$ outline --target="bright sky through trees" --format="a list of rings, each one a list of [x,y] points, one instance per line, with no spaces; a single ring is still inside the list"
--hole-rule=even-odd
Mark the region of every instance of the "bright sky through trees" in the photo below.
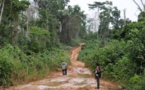
[[[110,0],[108,1],[112,1],[114,6],[117,6],[120,11],[121,9],[121,15],[123,18],[123,10],[126,9],[126,17],[134,21],[135,21],[137,20],[137,16],[139,12],[137,8],[137,7],[133,1],[134,0]],[[70,3],[68,4],[73,5],[78,5],[82,8],[81,9],[85,11],[85,13],[89,15],[90,16],[94,15],[93,14],[93,12],[89,10],[88,5],[89,4],[91,4],[95,2],[96,1],[101,1],[99,2],[103,1],[102,2],[107,0],[70,0]],[[139,2],[141,1],[137,0],[135,1]]]

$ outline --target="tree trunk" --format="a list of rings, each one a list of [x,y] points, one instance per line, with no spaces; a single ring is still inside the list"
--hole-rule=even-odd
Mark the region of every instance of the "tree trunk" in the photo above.
[[[145,11],[145,3],[144,5],[143,0],[141,0],[141,2],[143,6],[143,11]]]
[[[126,25],[126,9],[123,10],[124,14],[124,25]]]
[[[18,39],[19,31],[18,33],[19,29],[18,31],[19,21],[19,17],[17,15],[17,18],[13,18],[14,20],[12,23],[13,27],[12,34],[12,44],[15,46],[19,45],[18,44]]]
[[[0,6],[1,7],[0,16],[0,23],[1,23],[3,11],[5,2],[5,0],[3,0]]]
[[[133,1],[137,6],[140,12],[144,12],[143,11],[140,5],[134,0]],[[141,1],[144,7],[143,1],[141,0]]]

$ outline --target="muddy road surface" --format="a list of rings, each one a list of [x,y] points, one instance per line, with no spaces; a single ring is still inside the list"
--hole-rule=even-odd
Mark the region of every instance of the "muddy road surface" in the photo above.
[[[97,86],[96,81],[93,75],[88,68],[85,67],[85,63],[82,62],[77,60],[77,58],[82,47],[82,44],[80,44],[80,45],[71,49],[70,54],[71,65],[68,67],[68,71],[67,75],[62,75],[61,69],[59,69],[56,71],[52,73],[45,78],[41,80],[33,82],[27,83],[29,84],[14,86],[3,90],[97,90],[96,87]],[[119,90],[115,84],[111,82],[106,81],[101,79],[100,84],[101,85],[99,90]]]

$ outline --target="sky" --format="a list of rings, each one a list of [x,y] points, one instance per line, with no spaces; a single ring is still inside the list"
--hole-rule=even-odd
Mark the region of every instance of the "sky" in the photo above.
[[[137,17],[139,13],[138,9],[137,8],[137,7],[133,1],[134,0],[108,0],[113,2],[113,6],[116,6],[121,12],[121,16],[123,19],[123,10],[126,9],[126,17],[133,21],[137,21]],[[90,10],[89,11],[88,4],[92,4],[96,1],[102,2],[107,0],[70,0],[69,6],[70,5],[74,6],[75,5],[79,5],[84,12],[85,10],[85,14],[88,14],[89,17],[93,17],[94,11]],[[136,0],[136,1],[140,3],[140,0]]]

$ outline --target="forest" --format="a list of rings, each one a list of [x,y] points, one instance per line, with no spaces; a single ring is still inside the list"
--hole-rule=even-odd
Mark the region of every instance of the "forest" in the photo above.
[[[94,72],[95,63],[99,62],[104,71],[103,74],[103,78],[107,79],[114,82],[123,87],[123,90],[144,90],[145,86],[145,39],[145,5],[142,0],[139,1],[143,4],[140,5],[134,0],[131,1],[137,6],[140,13],[137,21],[132,21],[124,15],[124,18],[121,18],[121,12],[111,1],[101,2],[94,2],[93,4],[89,4],[88,7],[93,10],[93,9],[97,9],[99,14],[99,26],[97,32],[91,32],[91,25],[93,19],[88,19],[85,13],[79,5],[72,6],[68,4],[71,1],[67,0],[33,0],[35,1],[27,0],[0,0],[0,59],[0,86],[4,87],[9,86],[17,85],[21,83],[25,83],[36,80],[41,79],[45,77],[51,72],[55,70],[60,67],[60,63],[65,60],[68,64],[70,63],[69,56],[70,48],[76,46],[80,43],[85,43],[80,54],[78,58],[86,63],[86,67],[89,67]]]

